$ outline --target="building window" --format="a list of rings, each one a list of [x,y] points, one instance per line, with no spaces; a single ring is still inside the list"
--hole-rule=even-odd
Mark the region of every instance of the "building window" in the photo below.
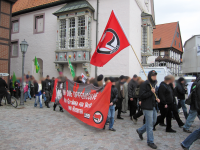
[[[179,44],[179,49],[180,47],[180,42]]]
[[[18,41],[13,41],[15,42],[11,42],[11,57],[18,57]]]
[[[79,17],[78,18],[78,40],[79,38],[78,43],[78,47],[84,47],[85,45],[85,16],[81,16]]]
[[[15,20],[13,21],[12,22],[12,33],[19,33],[19,20]]]
[[[175,46],[176,44],[176,39],[175,41]]]
[[[44,14],[39,14],[41,15],[35,15],[34,18],[34,32],[35,34],[40,33],[44,33]]]
[[[165,53],[164,51],[161,51],[160,54],[161,57],[164,57]]]
[[[69,48],[74,48],[75,46],[75,18],[70,18],[69,21]]]
[[[63,19],[61,20],[60,21],[60,48],[65,48],[66,40],[66,21],[67,20]]]
[[[159,45],[160,44],[161,38],[157,39],[155,39],[155,45]]]
[[[179,33],[177,31],[177,37],[179,37]]]
[[[147,26],[143,26],[143,30],[142,39],[142,49],[145,54],[147,51]]]
[[[158,50],[154,50],[154,56],[159,56],[159,51]]]

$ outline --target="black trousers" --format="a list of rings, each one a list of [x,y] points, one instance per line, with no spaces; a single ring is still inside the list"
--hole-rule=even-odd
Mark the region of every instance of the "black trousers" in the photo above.
[[[137,106],[137,99],[134,98],[132,102],[129,98],[130,113],[130,117],[131,117],[136,114]]]
[[[123,98],[118,98],[117,105],[116,103],[115,111],[119,110],[118,111],[118,113],[117,117],[120,117],[121,116],[122,104]]]
[[[175,104],[173,104],[172,108],[172,112],[174,117],[176,120],[179,126],[182,126],[184,124],[180,118],[178,111],[177,105]]]
[[[161,104],[158,105],[160,105],[160,109],[161,115],[157,117],[157,121],[155,125],[155,126],[159,124],[159,123],[163,123],[166,116],[166,120],[167,124],[166,130],[169,129],[171,129],[172,126],[171,125],[172,113],[171,112],[173,109],[173,104],[168,104],[168,106],[169,107],[165,108],[165,105]]]
[[[45,91],[46,101],[46,103],[50,103],[51,99],[51,95],[50,91]]]
[[[136,119],[142,116],[143,114],[143,110],[142,112],[141,106],[139,106],[138,111],[137,113],[133,115],[133,118]]]

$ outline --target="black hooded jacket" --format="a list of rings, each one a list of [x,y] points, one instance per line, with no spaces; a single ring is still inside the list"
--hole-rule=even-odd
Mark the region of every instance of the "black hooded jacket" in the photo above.
[[[151,78],[153,71],[150,71],[148,75],[148,80],[147,80],[141,84],[139,94],[141,102],[141,108],[145,110],[153,110],[153,107],[157,106],[156,105],[156,98],[154,94],[151,90],[151,88],[150,83],[155,89],[157,82],[158,81],[153,81]]]
[[[191,100],[190,109],[192,110],[196,110],[195,103],[196,105],[195,100],[197,97],[200,104],[200,77],[198,77],[194,83],[193,83],[191,87],[191,91],[190,91],[191,93],[193,88],[196,84],[196,89],[197,87],[196,91],[197,89],[196,93],[193,94]],[[197,94],[197,96],[196,98],[194,94]]]
[[[161,82],[160,87],[159,85],[158,96],[160,100],[160,104],[166,105],[167,104],[173,104],[173,91],[171,87],[169,86],[171,85],[167,85],[165,82]]]
[[[185,97],[186,91],[183,84],[180,82],[184,80],[184,78],[180,77],[177,82],[176,90],[177,98],[180,100],[185,100]]]
[[[111,91],[111,95],[110,102],[113,102],[113,106],[116,102],[118,97],[118,92],[117,88],[113,85],[112,84]]]

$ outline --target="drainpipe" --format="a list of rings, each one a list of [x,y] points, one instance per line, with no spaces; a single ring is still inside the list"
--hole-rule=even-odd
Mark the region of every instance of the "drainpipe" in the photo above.
[[[96,46],[97,48],[98,40],[98,28],[99,14],[99,0],[97,0],[97,6],[96,19],[94,17],[94,13],[93,16],[94,21],[96,21]],[[97,78],[97,66],[95,66],[95,78]]]

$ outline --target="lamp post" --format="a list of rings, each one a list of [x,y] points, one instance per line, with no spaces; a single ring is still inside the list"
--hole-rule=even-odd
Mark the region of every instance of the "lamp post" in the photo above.
[[[28,44],[25,40],[24,38],[24,42],[23,40],[20,44],[22,55],[22,76],[21,91],[21,96],[20,105],[24,105],[23,93],[24,89],[23,90],[24,86],[23,88],[24,78],[24,62],[25,54],[27,50],[28,46]]]

